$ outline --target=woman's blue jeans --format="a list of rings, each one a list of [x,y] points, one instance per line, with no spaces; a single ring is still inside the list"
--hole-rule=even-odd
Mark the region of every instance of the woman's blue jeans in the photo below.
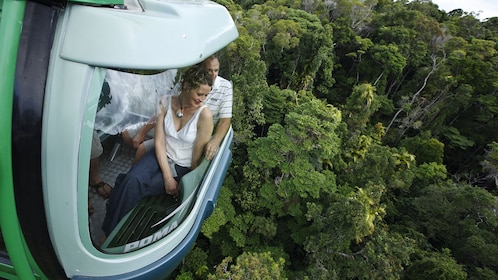
[[[138,163],[137,163],[129,170],[127,174],[121,174],[117,177],[115,186],[113,189],[107,205],[107,211],[103,222],[102,229],[107,237],[123,217],[136,206],[141,199],[148,196],[166,194],[162,172],[157,161],[154,148],[145,154]],[[179,166],[175,164],[175,169],[177,174],[176,181],[180,182],[181,178],[190,171],[190,168]]]

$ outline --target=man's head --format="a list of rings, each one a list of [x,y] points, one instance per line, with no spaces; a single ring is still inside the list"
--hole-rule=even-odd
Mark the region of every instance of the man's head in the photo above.
[[[202,64],[203,66],[208,72],[211,76],[214,83],[214,81],[218,75],[220,66],[219,61],[216,55],[211,55],[211,56],[204,60]]]

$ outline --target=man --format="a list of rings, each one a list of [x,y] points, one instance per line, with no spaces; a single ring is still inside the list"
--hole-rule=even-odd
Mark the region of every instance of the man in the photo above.
[[[202,61],[202,65],[209,73],[212,77],[214,81],[212,89],[204,103],[209,107],[213,114],[213,119],[215,126],[215,131],[211,139],[205,147],[205,156],[209,161],[215,156],[222,141],[229,129],[231,124],[233,97],[233,88],[231,82],[218,75],[220,66],[219,59],[215,54]],[[154,127],[155,117],[152,117],[150,121],[143,125],[140,129],[128,130],[123,131],[122,135],[125,142],[137,149],[134,161],[135,163],[149,150],[153,147],[153,139],[144,140],[147,134],[151,135],[150,130]],[[172,94],[178,94],[178,86],[172,89]]]
[[[212,159],[216,153],[222,141],[229,129],[231,124],[233,97],[233,90],[231,82],[218,75],[219,73],[220,64],[216,55],[213,55],[204,60],[203,65],[213,78],[214,82],[213,87],[205,102],[204,103],[210,108],[213,113],[213,120],[216,126],[215,132],[206,146],[205,155],[208,160]]]

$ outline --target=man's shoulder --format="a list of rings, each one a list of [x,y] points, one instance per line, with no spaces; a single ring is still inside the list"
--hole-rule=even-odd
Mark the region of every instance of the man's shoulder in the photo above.
[[[226,86],[224,87],[228,86],[230,87],[232,86],[232,82],[220,76],[217,76],[217,78],[215,82],[216,83],[220,85],[218,86]]]
[[[216,79],[215,83],[213,86],[213,92],[219,92],[217,93],[226,92],[231,92],[232,90],[232,82],[220,76],[219,75]]]

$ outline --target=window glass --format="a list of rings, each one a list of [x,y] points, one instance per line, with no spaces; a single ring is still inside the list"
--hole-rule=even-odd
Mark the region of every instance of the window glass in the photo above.
[[[130,131],[139,129],[140,125],[148,121],[156,112],[157,103],[160,97],[172,93],[172,89],[177,82],[177,69],[169,70],[158,73],[149,73],[142,71],[123,71],[107,69],[100,94],[94,126],[94,130],[100,143],[101,151],[96,161],[91,154],[90,168],[88,212],[90,221],[89,226],[90,233],[93,244],[100,244],[103,233],[101,228],[106,212],[107,197],[101,194],[107,194],[110,187],[114,187],[117,177],[121,174],[125,174],[129,169],[135,156],[135,149],[123,142],[122,134],[124,130]],[[91,186],[96,185],[92,173],[96,170],[101,181],[108,185],[100,188]],[[153,138],[153,130],[146,137]],[[91,168],[94,164],[98,164],[96,169]],[[95,143],[91,143],[93,151]]]
[[[107,70],[105,81],[109,86],[111,92],[107,94],[103,91],[99,103],[99,109],[97,113],[95,124],[95,129],[110,135],[115,135],[123,131],[123,129],[132,124],[146,120],[154,114],[156,109],[156,104],[160,97],[168,93],[174,85],[177,71],[175,70],[170,70],[155,74],[144,74],[111,70]]]

